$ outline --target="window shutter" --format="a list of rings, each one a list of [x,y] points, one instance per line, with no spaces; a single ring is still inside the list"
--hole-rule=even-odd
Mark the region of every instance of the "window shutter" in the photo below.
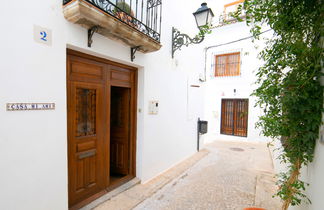
[[[215,75],[216,77],[227,76],[239,76],[240,74],[240,52],[236,52],[234,53],[218,55],[215,56]]]

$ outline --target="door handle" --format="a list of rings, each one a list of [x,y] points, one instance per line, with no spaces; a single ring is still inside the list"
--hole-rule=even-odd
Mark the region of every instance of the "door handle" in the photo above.
[[[92,151],[82,152],[82,153],[78,155],[78,159],[82,159],[93,156],[96,154],[96,150],[90,150]]]

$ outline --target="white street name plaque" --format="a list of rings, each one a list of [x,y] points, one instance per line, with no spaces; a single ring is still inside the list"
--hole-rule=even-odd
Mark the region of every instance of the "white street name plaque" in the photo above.
[[[55,108],[55,103],[7,103],[7,111],[18,111],[35,110],[54,110]]]

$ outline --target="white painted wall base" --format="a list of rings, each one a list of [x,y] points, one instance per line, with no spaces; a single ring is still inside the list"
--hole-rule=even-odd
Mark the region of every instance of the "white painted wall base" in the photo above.
[[[162,26],[161,39],[162,49],[156,52],[147,54],[137,53],[134,62],[130,62],[130,47],[108,39],[98,34],[94,34],[92,48],[87,48],[87,30],[64,19],[62,9],[62,0],[33,0],[29,1],[7,1],[1,3],[0,23],[5,31],[0,35],[3,42],[1,47],[0,78],[0,160],[0,195],[1,199],[0,209],[49,210],[59,210],[68,209],[67,154],[66,49],[68,48],[139,68],[138,82],[137,139],[137,176],[142,182],[146,182],[196,152],[196,140],[197,118],[201,116],[202,100],[202,89],[191,91],[189,85],[199,85],[198,77],[203,71],[204,62],[202,46],[191,46],[175,53],[175,58],[171,60],[171,30],[173,26],[188,34],[194,34],[198,32],[192,12],[199,8],[201,2],[189,2],[184,0],[163,2]],[[30,111],[10,112],[6,111],[6,103],[29,102],[56,103],[56,109],[51,111]],[[34,41],[34,25],[51,30],[52,40],[51,45],[46,45]],[[149,100],[159,100],[159,111],[157,115],[148,115]],[[196,56],[191,55],[197,52]]]

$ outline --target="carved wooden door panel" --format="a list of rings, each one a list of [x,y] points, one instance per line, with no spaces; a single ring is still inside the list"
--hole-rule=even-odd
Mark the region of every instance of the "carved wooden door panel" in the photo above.
[[[103,146],[103,112],[103,88],[101,84],[95,84],[79,82],[71,82],[70,87],[70,91],[68,107],[69,143],[69,205],[71,206],[104,189],[103,162],[102,158]]]
[[[111,90],[111,132],[110,136],[111,146],[110,162],[111,166],[111,172],[109,173],[114,173],[118,174],[125,175],[129,173],[129,140],[130,106],[130,89],[121,87],[112,87]]]
[[[136,141],[135,137],[136,95],[136,68],[129,67],[102,59],[90,56],[70,50],[68,50],[67,63],[67,96],[68,112],[67,116],[68,136],[68,171],[69,207],[76,209],[82,207],[83,205],[106,192],[110,186],[117,186],[134,177],[136,160],[135,149]],[[124,175],[113,184],[110,172]]]

